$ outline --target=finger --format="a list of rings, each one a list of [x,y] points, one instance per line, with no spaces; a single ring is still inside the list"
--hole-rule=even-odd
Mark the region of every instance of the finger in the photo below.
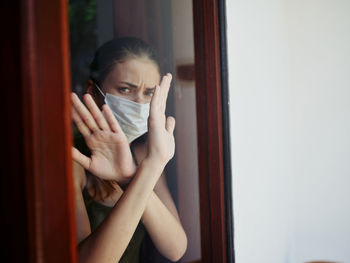
[[[160,84],[161,87],[167,89],[169,89],[172,78],[172,77],[171,73],[167,73],[167,74],[163,76],[161,81]]]
[[[77,113],[86,125],[91,131],[95,131],[99,130],[99,129],[96,123],[91,114],[87,109],[84,104],[83,104],[75,93],[72,93],[71,97],[72,103],[72,105],[75,109]]]
[[[74,147],[72,147],[72,156],[73,160],[79,163],[83,168],[88,170],[90,167],[91,162],[90,158],[89,158],[81,153],[79,150]]]
[[[85,124],[76,111],[72,106],[72,118],[77,127],[81,134],[85,137],[91,135],[90,130]]]
[[[166,103],[169,91],[172,78],[172,75],[169,73],[167,73],[162,79],[160,85],[160,102],[162,109],[161,107],[162,112],[164,111],[165,113]]]
[[[164,75],[160,83],[161,90],[162,96],[165,96],[166,97],[168,93],[170,86],[172,78],[172,75],[170,73],[166,73],[168,74]]]
[[[112,111],[108,106],[109,105],[104,104],[102,107],[104,113],[106,117],[108,123],[112,131],[117,132],[122,132],[122,130]]]
[[[89,110],[100,129],[104,130],[109,131],[109,126],[105,118],[93,99],[90,94],[86,94],[84,97],[84,100]]]
[[[169,116],[166,120],[166,129],[169,133],[173,134],[173,133],[175,126],[175,120],[174,118],[170,116],[170,118]]]
[[[151,118],[158,110],[159,112],[160,98],[161,94],[160,93],[160,87],[161,86],[157,85],[154,90],[154,91],[150,104],[150,114]]]

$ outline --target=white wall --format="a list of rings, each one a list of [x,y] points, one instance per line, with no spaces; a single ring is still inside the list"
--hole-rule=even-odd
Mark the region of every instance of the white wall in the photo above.
[[[290,134],[290,91],[289,84],[287,40],[283,12],[284,6],[280,1],[236,0],[227,2],[229,72],[232,156],[235,247],[237,263],[276,262],[287,262],[290,239],[291,198],[290,191],[292,168]]]
[[[226,0],[229,71],[232,156],[236,263],[275,262],[304,262],[318,259],[350,262],[350,192],[350,181],[350,1],[303,0]]]
[[[288,25],[290,52],[290,69],[292,84],[293,135],[295,186],[295,260],[299,262],[305,259],[322,258],[350,262],[350,113],[350,1],[323,1],[311,0],[307,1],[295,0],[288,2]]]

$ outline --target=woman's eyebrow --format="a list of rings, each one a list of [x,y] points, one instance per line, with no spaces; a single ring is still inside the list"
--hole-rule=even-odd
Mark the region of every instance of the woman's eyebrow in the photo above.
[[[136,88],[134,89],[138,88],[138,86],[129,82],[124,81],[120,81],[121,84],[125,84],[132,88]],[[152,91],[156,88],[154,87],[147,87],[145,88],[149,91]]]
[[[119,83],[124,84],[125,84],[131,87],[132,88],[136,88],[134,89],[138,88],[138,86],[134,84],[128,82],[122,81]]]

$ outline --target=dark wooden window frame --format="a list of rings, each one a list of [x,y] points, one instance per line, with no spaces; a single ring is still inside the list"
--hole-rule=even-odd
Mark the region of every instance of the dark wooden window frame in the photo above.
[[[228,104],[227,68],[226,55],[226,43],[225,0],[193,0],[194,33],[195,49],[195,69],[198,139],[199,178],[200,196],[202,262],[234,262],[231,193],[231,177],[229,127]]]
[[[72,177],[71,148],[72,141],[71,134],[69,45],[67,0],[18,0],[9,5],[9,17],[14,13],[17,20],[12,27],[11,42],[8,46],[9,50],[17,54],[14,61],[19,64],[10,68],[8,80],[13,81],[10,76],[19,77],[15,83],[18,91],[12,93],[20,97],[19,110],[15,111],[18,122],[11,122],[10,128],[19,130],[18,134],[22,139],[16,145],[17,155],[9,155],[8,162],[17,163],[21,167],[11,179],[4,179],[4,185],[10,185],[25,192],[13,192],[12,188],[4,189],[1,198],[9,196],[16,198],[24,197],[22,205],[14,210],[10,204],[6,204],[2,209],[9,209],[19,215],[26,215],[13,221],[7,219],[8,229],[4,236],[14,235],[21,239],[20,246],[26,249],[21,262],[76,262],[74,206],[74,198]],[[224,2],[219,0],[193,0],[195,52],[195,68],[198,138],[202,253],[202,262],[233,262],[231,200],[230,202],[230,177],[228,128],[227,91],[222,87],[227,88],[225,54],[222,49],[225,45],[223,12]],[[17,243],[10,241],[7,246],[9,253],[16,253]],[[7,133],[5,137],[10,143],[15,141],[14,135]],[[4,146],[5,151],[13,148],[13,144]],[[12,169],[4,170],[9,173]],[[9,92],[8,97],[13,95]]]
[[[76,248],[74,200],[74,194],[72,178],[72,165],[71,148],[72,142],[70,96],[70,74],[68,20],[68,9],[66,0],[47,1],[42,0],[21,1],[22,73],[23,86],[22,101],[24,109],[24,123],[25,159],[27,191],[27,209],[30,253],[30,262],[76,262]]]

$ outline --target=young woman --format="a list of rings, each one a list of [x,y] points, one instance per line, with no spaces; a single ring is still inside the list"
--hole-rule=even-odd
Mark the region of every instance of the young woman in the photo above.
[[[163,169],[174,153],[175,147],[173,133],[175,122],[174,118],[165,116],[166,100],[172,77],[169,73],[161,78],[159,66],[152,49],[144,42],[135,38],[122,38],[108,42],[98,49],[91,65],[91,77],[83,104],[76,95],[72,94],[72,113],[73,119],[81,135],[75,138],[76,148],[73,149],[75,187],[76,191],[76,209],[79,262],[141,262],[140,251],[146,230],[154,245],[162,255],[172,261],[178,261],[183,255],[187,246],[187,239],[171,196],[168,189]]]

